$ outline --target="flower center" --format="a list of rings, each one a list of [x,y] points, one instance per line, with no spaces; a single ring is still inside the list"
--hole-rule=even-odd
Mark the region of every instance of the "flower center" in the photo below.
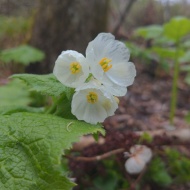
[[[87,96],[86,95],[87,101],[88,102],[93,104],[96,103],[98,101],[98,97],[97,93],[93,92],[89,92]]]
[[[112,68],[112,64],[109,63],[112,61],[112,60],[105,57],[106,58],[102,58],[99,63],[102,68],[104,71],[105,72],[106,72]]]
[[[72,62],[71,64],[70,62],[70,70],[72,74],[76,74],[76,73],[80,72],[81,68],[81,67],[80,63],[76,62]]]

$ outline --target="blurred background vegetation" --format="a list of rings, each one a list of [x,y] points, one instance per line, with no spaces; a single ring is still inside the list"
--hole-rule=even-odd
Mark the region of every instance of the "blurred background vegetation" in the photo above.
[[[47,0],[22,1],[6,0],[0,0],[0,48],[2,50],[22,45],[27,44],[39,49],[45,53],[45,57],[40,64],[32,64],[26,68],[26,72],[37,73],[47,73],[52,71],[53,65],[55,60],[62,50],[72,49],[84,53],[86,47],[89,41],[93,39],[99,32],[111,32],[115,34],[118,39],[127,40],[131,39],[134,29],[141,26],[145,26],[153,24],[162,24],[177,15],[190,16],[189,9],[190,6],[187,0],[175,1],[167,0],[163,1],[149,0],[117,0],[104,0],[100,1],[92,0],[87,2],[79,0],[56,0],[52,2]],[[39,62],[38,58],[35,62]]]
[[[154,130],[161,129],[170,130],[176,128],[189,128],[190,114],[190,98],[189,94],[190,86],[190,0],[91,0],[87,1],[79,0],[18,0],[0,0],[0,114],[14,113],[14,106],[17,111],[43,112],[45,104],[50,102],[49,98],[39,94],[29,92],[21,81],[9,81],[8,76],[17,73],[25,73],[42,74],[51,73],[57,56],[64,50],[72,49],[84,54],[88,43],[100,32],[112,32],[118,40],[124,41],[131,52],[131,58],[137,68],[137,79],[125,97],[120,99],[120,107],[115,116],[106,120],[103,124],[108,132],[105,145],[101,150],[98,145],[87,148],[82,152],[72,153],[87,156],[92,156],[110,150],[113,142],[115,148],[120,148],[119,142],[123,140],[122,134],[124,130],[130,131],[141,130]],[[120,155],[98,163],[79,163],[69,159],[67,164],[72,171],[71,175],[79,185],[75,189],[102,190],[134,189],[151,190],[190,190],[190,150],[189,146],[165,147],[161,146],[153,148],[155,156],[143,176],[129,176],[123,168],[125,159]],[[131,186],[131,181],[137,183],[135,187]]]

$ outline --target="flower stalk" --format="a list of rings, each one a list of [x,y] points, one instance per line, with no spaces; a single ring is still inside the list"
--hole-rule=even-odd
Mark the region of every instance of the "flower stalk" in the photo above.
[[[179,46],[179,42],[177,42],[176,45],[176,53],[174,65],[174,73],[172,85],[171,99],[170,110],[170,124],[173,125],[174,123],[174,118],[176,110],[177,104],[177,96],[178,92],[177,87],[177,83],[179,76],[179,65],[178,54]]]

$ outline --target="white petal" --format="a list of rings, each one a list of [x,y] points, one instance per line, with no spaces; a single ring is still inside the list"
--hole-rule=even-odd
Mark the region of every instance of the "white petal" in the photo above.
[[[113,84],[111,85],[103,85],[106,91],[109,92],[109,93],[114,95],[115,96],[123,96],[127,93],[127,89],[128,88],[117,85]]]
[[[145,161],[145,163],[147,163],[151,160],[152,156],[152,152],[150,148],[146,147],[145,147],[141,153],[140,152],[139,157]]]
[[[81,87],[81,90],[78,89],[73,96],[72,103],[71,108],[72,106],[72,112],[77,118],[77,119],[86,121],[87,122],[93,124],[97,124],[98,122],[102,122],[109,116],[113,115],[115,111],[118,107],[118,105],[114,97],[108,93],[103,90],[101,86],[97,86],[99,87],[97,89],[94,84],[91,89],[90,86],[88,83]],[[95,92],[98,96],[97,102],[93,103],[89,103],[87,100],[87,96],[89,93],[90,92]]]
[[[105,110],[101,104],[97,103],[93,104],[87,104],[87,105],[84,111],[84,115],[83,117],[84,121],[85,121],[92,124],[97,124],[97,122],[103,122],[107,116],[107,114]]]
[[[112,34],[108,33],[100,33],[95,39],[88,44],[86,51],[86,57],[87,61],[90,65],[91,69],[91,71],[95,77],[99,80],[102,78],[104,73],[100,65],[99,66],[99,61],[104,57],[103,53],[106,46],[107,45],[115,38]]]
[[[102,57],[102,54],[106,45],[110,43],[110,39],[111,41],[115,39],[115,38],[112,34],[108,33],[100,33],[93,41],[89,42],[89,43],[86,50],[86,57],[88,58],[89,54],[91,57],[93,62],[96,59],[98,59]]]
[[[125,44],[116,40],[115,40],[114,36],[108,33],[100,33],[94,40],[90,42],[86,50],[86,59],[89,64],[90,64],[90,68],[91,72],[96,79],[106,86],[112,87],[113,90],[117,84],[117,86],[126,87],[132,84],[136,75],[136,72],[134,64],[130,62],[128,62],[130,55],[129,51]],[[105,72],[104,71],[99,63],[103,58],[106,58],[111,60],[110,64],[112,65],[112,68]],[[114,95],[118,95],[121,96],[125,94],[127,90],[123,88],[119,89],[118,87],[118,89],[114,91]],[[120,92],[118,91],[121,90]]]
[[[132,157],[128,159],[125,163],[125,167],[127,172],[131,174],[137,174],[141,172],[144,168],[146,163],[142,160],[137,157]]]
[[[110,40],[110,43],[106,45],[105,49],[103,53],[103,56],[108,58],[112,60],[112,62],[111,63],[115,65],[116,64],[120,63],[121,62],[128,62],[128,61],[130,57],[130,53],[128,49],[125,44],[119,41],[115,40]]]
[[[75,51],[69,50],[61,53],[61,55],[57,58],[53,72],[57,79],[66,86],[72,87],[76,87],[79,86],[84,83],[89,74],[89,66],[86,62],[86,60],[83,55]],[[70,64],[73,62],[79,62],[81,66],[81,70],[79,73],[73,74],[71,73],[70,68]]]
[[[105,91],[104,96],[100,96],[99,101],[101,105],[101,107],[102,105],[107,114],[107,117],[110,116],[114,115],[115,110],[118,108],[118,105],[114,97],[110,95],[106,92]]]
[[[152,153],[151,149],[144,145],[134,145],[134,146],[130,148],[130,152],[134,155],[139,157],[139,159],[145,161],[143,162],[148,163],[152,157]]]
[[[134,64],[130,62],[123,62],[121,63],[116,64],[118,65],[113,65],[113,66],[109,71],[105,73],[108,78],[114,83],[118,85],[127,87],[127,86],[131,85],[134,81],[134,79],[136,75],[136,70]]]

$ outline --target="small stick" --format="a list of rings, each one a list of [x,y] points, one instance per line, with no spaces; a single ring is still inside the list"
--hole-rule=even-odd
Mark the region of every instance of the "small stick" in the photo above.
[[[124,152],[126,150],[124,148],[120,148],[115,150],[114,150],[104,153],[104,154],[92,157],[78,157],[74,158],[75,160],[80,161],[88,161],[86,162],[97,161],[102,160],[116,154]]]
[[[135,190],[136,188],[136,186],[140,181],[144,175],[147,169],[147,166],[145,166],[145,167],[142,171],[134,182],[134,184],[133,182],[130,186],[130,190]]]

